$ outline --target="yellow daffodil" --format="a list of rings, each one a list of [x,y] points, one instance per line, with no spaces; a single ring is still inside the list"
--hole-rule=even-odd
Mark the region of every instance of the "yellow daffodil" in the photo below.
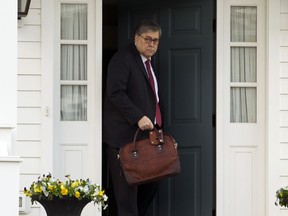
[[[75,192],[75,197],[78,198],[80,197],[80,192],[78,191]]]
[[[62,193],[60,194],[64,196],[68,194],[68,190],[62,183],[60,187],[61,191],[60,193]]]
[[[34,191],[37,193],[41,193],[42,191],[42,187],[38,185],[34,184]]]
[[[49,184],[48,185],[48,190],[50,191],[54,191],[56,187],[55,185]]]
[[[73,188],[78,187],[79,186],[79,182],[77,181],[76,181],[72,183],[71,186]]]
[[[31,197],[32,195],[29,190],[28,191],[25,187],[24,189],[24,193],[27,197]]]
[[[99,191],[97,195],[99,196],[103,196],[105,192],[106,191],[102,190],[100,191]]]

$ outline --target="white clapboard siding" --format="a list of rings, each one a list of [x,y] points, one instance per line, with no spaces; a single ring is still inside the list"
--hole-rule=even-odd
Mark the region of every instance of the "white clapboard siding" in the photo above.
[[[281,95],[280,98],[280,110],[284,110],[288,111],[288,95]]]
[[[18,75],[31,75],[35,74],[40,75],[41,71],[40,72],[41,63],[41,59],[18,59]]]
[[[281,160],[280,171],[280,175],[283,176],[288,176],[288,159],[286,158],[282,159]],[[287,185],[288,183],[288,182],[286,183]]]
[[[41,0],[32,0],[28,16],[22,19],[20,26],[18,29],[18,58],[17,97],[17,134],[16,143],[13,149],[14,153],[20,156],[23,160],[20,167],[20,191],[23,192],[24,187],[30,187],[31,183],[37,179],[41,172],[41,6]],[[30,214],[24,214],[28,216],[40,216],[40,205],[36,204],[31,206]]]
[[[17,155],[21,157],[39,157],[39,156],[41,153],[40,145],[40,141],[18,141],[17,140],[16,145],[13,150],[15,153]]]
[[[22,215],[29,216],[38,216],[42,214],[40,214],[40,210],[39,205],[41,204],[34,204],[30,206],[32,207],[31,208],[29,214],[24,214]]]
[[[41,77],[38,75],[18,75],[18,92],[19,90],[26,91],[33,91],[37,90],[40,91],[41,89]]]
[[[288,209],[282,208],[281,209],[280,216],[288,216]]]
[[[281,4],[280,11],[282,13],[284,13],[288,11],[288,1],[286,0],[281,0]]]
[[[29,10],[29,14],[28,15],[23,21],[24,21],[24,25],[40,25],[41,23],[41,10],[39,9],[30,8]],[[51,18],[52,20],[52,17]]]
[[[288,112],[286,111],[281,111],[280,114],[280,126],[284,127],[288,127]]]
[[[41,174],[32,174],[28,175],[24,174],[20,174],[20,189],[22,189],[23,191],[24,187],[28,188],[31,184],[34,180],[35,182]]]
[[[40,58],[41,54],[41,43],[39,42],[18,42],[18,58]]]
[[[280,142],[281,156],[282,160],[280,162],[280,167],[287,168],[288,158],[288,150],[287,146],[288,140],[288,78],[288,22],[288,0],[281,0],[281,9],[280,16],[281,20],[280,25],[280,82],[279,80],[280,88],[280,115],[279,113],[280,119],[280,129],[279,136]],[[288,215],[288,210],[284,213]],[[286,184],[288,185],[288,180]]]
[[[41,167],[41,163],[40,158],[26,158],[22,157],[23,161],[20,165],[20,170],[21,174],[30,174],[28,175],[32,174],[36,175],[40,173],[41,172],[40,165]]]
[[[288,62],[288,47],[282,46],[284,47],[280,47],[280,61],[283,62]],[[288,24],[288,20],[287,18],[287,22]]]
[[[280,185],[284,186],[288,186],[288,176],[283,176],[280,181],[281,184]],[[288,210],[288,209],[287,208],[287,210]]]
[[[18,28],[18,40],[19,42],[24,41],[40,41],[41,39],[41,28],[40,26],[32,25],[25,25],[25,27]]]
[[[281,127],[279,130],[279,140],[281,143],[286,142],[288,142],[288,127]]]
[[[288,62],[286,63],[281,63],[280,66],[280,76],[282,77],[286,77],[287,79],[288,75]]]
[[[281,29],[288,29],[288,14],[286,14],[287,12],[288,11],[284,12],[280,15],[281,19],[280,23],[281,25]]]
[[[288,79],[286,78],[284,79],[280,79],[280,93],[284,94],[288,94]]]
[[[287,159],[288,157],[288,143],[282,143],[280,146],[280,159]],[[286,183],[288,186],[288,181]]]
[[[18,102],[17,100],[18,107],[40,107],[41,105],[41,92],[36,92],[38,91],[32,92],[19,91],[17,96],[18,96],[17,98]]]
[[[32,0],[30,5],[30,9],[40,9],[41,7],[41,0]]]
[[[18,124],[40,124],[41,122],[41,109],[39,108],[18,108],[17,110]]]
[[[17,129],[17,140],[20,141],[39,141],[40,139],[40,125],[26,125],[18,124]]]
[[[280,34],[280,41],[282,46],[288,46],[288,31],[281,31]]]
[[[280,168],[280,175],[283,176],[288,176],[288,159],[284,158],[286,159],[281,159]]]
[[[279,119],[279,123],[280,129],[279,127],[280,155],[280,179],[281,187],[288,186],[288,0],[281,0],[281,6],[280,19],[281,17],[280,26],[280,46],[279,50],[280,56],[280,77],[279,81],[280,87],[280,106]],[[281,208],[281,216],[288,216],[288,212],[286,208]]]
[[[280,101],[279,124],[280,128],[279,130],[280,152],[280,174],[282,186],[288,185],[288,0],[281,0],[281,5],[280,20],[281,18],[280,27],[280,46],[279,50],[280,54],[280,77],[279,81],[280,87]],[[288,215],[288,211],[282,209],[281,215]]]

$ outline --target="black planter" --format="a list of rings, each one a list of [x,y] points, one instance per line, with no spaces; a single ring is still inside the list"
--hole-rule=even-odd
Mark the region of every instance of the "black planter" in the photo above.
[[[73,197],[68,198],[64,198],[58,199],[60,198],[55,198],[52,200],[48,200],[42,197],[41,201],[34,197],[34,200],[40,203],[44,208],[47,214],[47,216],[80,216],[83,209],[91,200],[87,199],[78,200],[77,198]]]

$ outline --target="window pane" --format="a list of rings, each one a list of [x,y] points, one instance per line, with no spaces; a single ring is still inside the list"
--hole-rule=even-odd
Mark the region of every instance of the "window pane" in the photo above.
[[[61,80],[87,80],[87,45],[61,45]]]
[[[254,47],[231,47],[231,74],[230,78],[231,82],[257,82],[257,49]]]
[[[231,42],[256,42],[257,40],[257,7],[253,6],[232,6],[231,9]]]
[[[72,40],[87,40],[87,4],[68,4],[62,3],[61,6],[61,39]]]
[[[87,86],[83,85],[62,85],[61,88],[61,121],[86,121],[87,119]]]
[[[256,123],[257,119],[257,94],[256,88],[252,87],[233,87],[231,88],[230,97],[230,122],[239,123]]]

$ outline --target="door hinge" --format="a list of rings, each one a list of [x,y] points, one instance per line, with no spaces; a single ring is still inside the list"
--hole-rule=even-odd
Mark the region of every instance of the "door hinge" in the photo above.
[[[215,127],[216,127],[216,114],[213,114],[212,117],[212,126]]]

